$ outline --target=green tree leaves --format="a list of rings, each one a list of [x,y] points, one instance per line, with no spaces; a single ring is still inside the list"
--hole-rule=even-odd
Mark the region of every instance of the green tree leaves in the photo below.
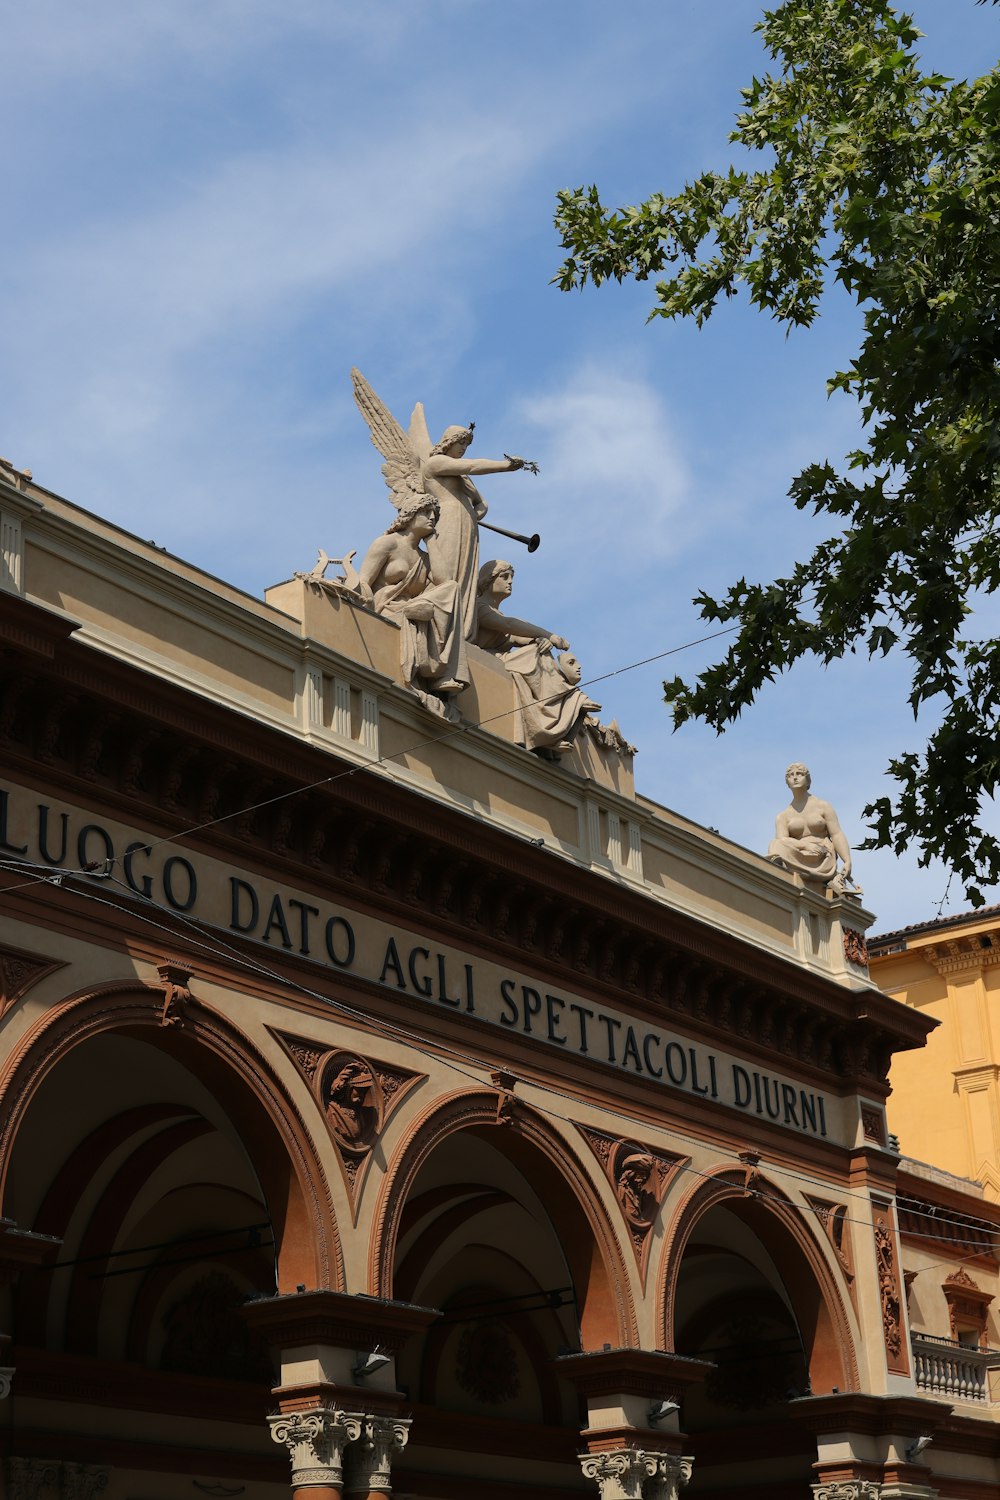
[[[983,900],[978,885],[1000,881],[1000,844],[980,827],[983,805],[997,790],[1000,756],[1000,643],[965,638],[971,601],[997,588],[1000,566],[1000,69],[970,83],[920,73],[913,20],[882,0],[789,0],[765,12],[759,28],[776,69],[747,87],[731,139],[766,157],[760,169],[704,174],[674,196],[655,195],[639,206],[608,211],[593,186],[559,194],[556,222],[567,256],[555,280],[565,291],[589,282],[658,277],[651,317],[690,317],[700,325],[737,292],[788,326],[810,326],[829,282],[840,283],[863,311],[864,331],[857,357],[828,381],[828,389],[855,397],[864,419],[864,444],[838,467],[815,462],[794,478],[789,492],[796,506],[836,518],[837,533],[770,586],[737,582],[721,600],[698,596],[702,617],[740,626],[726,657],[689,684],[678,677],[664,687],[676,726],[696,715],[720,731],[752,702],[763,685],[805,656],[828,662],[860,648],[874,655],[903,650],[912,660],[911,708],[932,704],[940,722],[921,752],[907,752],[889,763],[899,791],[869,806],[872,846],[919,847],[923,863],[937,855],[960,875],[974,904]]]

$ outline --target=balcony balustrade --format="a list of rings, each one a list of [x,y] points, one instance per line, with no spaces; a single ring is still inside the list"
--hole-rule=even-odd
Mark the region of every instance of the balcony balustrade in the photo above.
[[[911,1337],[917,1388],[928,1394],[953,1400],[988,1405],[1000,1404],[991,1395],[988,1371],[993,1368],[1000,1368],[1000,1350],[965,1346],[952,1339],[914,1333]]]

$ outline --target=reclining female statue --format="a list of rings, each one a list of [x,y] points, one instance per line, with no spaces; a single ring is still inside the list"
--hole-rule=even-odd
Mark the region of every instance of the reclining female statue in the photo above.
[[[567,640],[532,623],[500,612],[499,604],[511,594],[514,570],[509,562],[494,559],[484,564],[479,570],[476,644],[500,657],[513,678],[520,711],[519,742],[545,759],[556,759],[570,748],[587,715],[601,708],[579,688],[582,673],[578,659],[570,652]],[[554,660],[553,647],[562,654]]]

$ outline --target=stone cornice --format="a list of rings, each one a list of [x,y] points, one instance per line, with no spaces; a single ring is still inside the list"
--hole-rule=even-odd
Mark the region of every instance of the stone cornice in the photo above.
[[[967,972],[971,973],[995,966],[1000,962],[1000,924],[968,936],[958,935],[928,944],[921,944],[915,951],[919,953],[943,976]]]
[[[554,1362],[558,1373],[570,1381],[582,1396],[629,1394],[656,1399],[676,1396],[703,1382],[715,1365],[711,1362],[664,1351],[620,1348],[561,1356]]]
[[[371,1350],[377,1345],[385,1353],[396,1354],[413,1335],[424,1331],[441,1316],[439,1310],[367,1296],[318,1290],[301,1293],[285,1294],[245,1304],[241,1312],[249,1325],[275,1347],[285,1348],[310,1344],[325,1344],[358,1351]]]
[[[738,1037],[741,1048],[781,1056],[785,1065],[852,1086],[860,1079],[884,1081],[892,1051],[922,1045],[934,1022],[872,989],[852,990],[757,948],[709,923],[665,908],[642,892],[559,858],[516,835],[302,742],[104,654],[71,635],[73,623],[11,596],[0,596],[0,631],[9,647],[0,661],[0,752],[11,775],[30,784],[44,781],[82,805],[107,808],[134,825],[170,837],[207,823],[210,829],[184,838],[234,863],[262,858],[281,880],[301,884],[305,873],[349,899],[376,899],[384,912],[421,923],[457,946],[470,940],[521,961],[571,988],[581,982],[678,1018],[678,1024],[717,1043]],[[44,620],[52,645],[51,661],[40,664],[11,633]]]

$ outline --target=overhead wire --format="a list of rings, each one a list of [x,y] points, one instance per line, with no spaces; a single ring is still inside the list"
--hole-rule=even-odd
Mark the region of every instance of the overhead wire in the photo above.
[[[161,914],[177,920],[201,934],[195,945],[217,957],[221,956],[273,982],[293,988],[351,1020],[368,1021],[368,1015],[246,957],[216,935],[214,948],[206,941],[205,924],[179,911],[162,907],[112,876],[113,861],[108,862],[111,867],[101,872],[70,867],[32,866],[38,873],[18,885],[3,887],[4,896],[40,883],[60,887],[70,877],[110,879],[120,889],[145,922],[165,932],[171,929],[150,920],[139,904],[146,899]],[[390,754],[384,754],[310,783],[185,828],[147,843],[148,850],[172,843],[223,823],[399,760],[418,751],[512,716],[517,707],[475,721],[463,722],[440,734],[426,737]],[[741,625],[734,624],[586,679],[579,686],[587,688],[737,631]],[[481,1086],[483,1081],[478,1072],[469,1073],[453,1059],[479,1070],[488,1065],[481,1059],[439,1041],[432,1045],[445,1064]],[[382,1028],[408,1044],[428,1045],[425,1036],[401,1026],[390,1024]],[[816,1186],[815,1180],[788,1168],[769,1165],[767,1170]],[[548,1085],[532,1081],[531,1088],[574,1102],[574,1096]],[[85,888],[75,892],[119,911],[123,908]],[[936,1224],[968,1230],[970,1222],[935,1216]],[[950,1237],[908,1230],[909,1237],[955,1243]],[[865,1195],[838,1190],[838,1196],[870,1204]],[[792,1205],[803,1213],[827,1214],[830,1210]],[[617,1112],[590,1099],[590,1105],[619,1119]],[[1000,1226],[978,1220],[989,1234],[1000,1234]],[[547,1112],[564,1123],[575,1123],[568,1117],[550,1108]],[[680,1168],[701,1177],[712,1177],[689,1165]],[[0,857],[0,864],[32,864],[28,861],[13,861]],[[750,1195],[767,1202],[767,1196],[755,1191]],[[846,1222],[867,1224],[844,1215]],[[973,1259],[983,1252],[974,1250],[968,1258]],[[954,1257],[940,1264],[954,1264]]]
[[[438,735],[428,736],[392,753],[382,754],[316,781],[194,825],[150,842],[148,847],[154,848],[173,842],[235,818],[239,818],[292,797],[307,793],[402,759],[422,749],[437,745],[512,716],[521,710],[516,706],[476,721],[465,721]],[[733,625],[581,681],[579,687],[588,687],[640,668],[731,633],[741,627]],[[564,695],[562,690],[539,699],[539,703],[553,702]]]

